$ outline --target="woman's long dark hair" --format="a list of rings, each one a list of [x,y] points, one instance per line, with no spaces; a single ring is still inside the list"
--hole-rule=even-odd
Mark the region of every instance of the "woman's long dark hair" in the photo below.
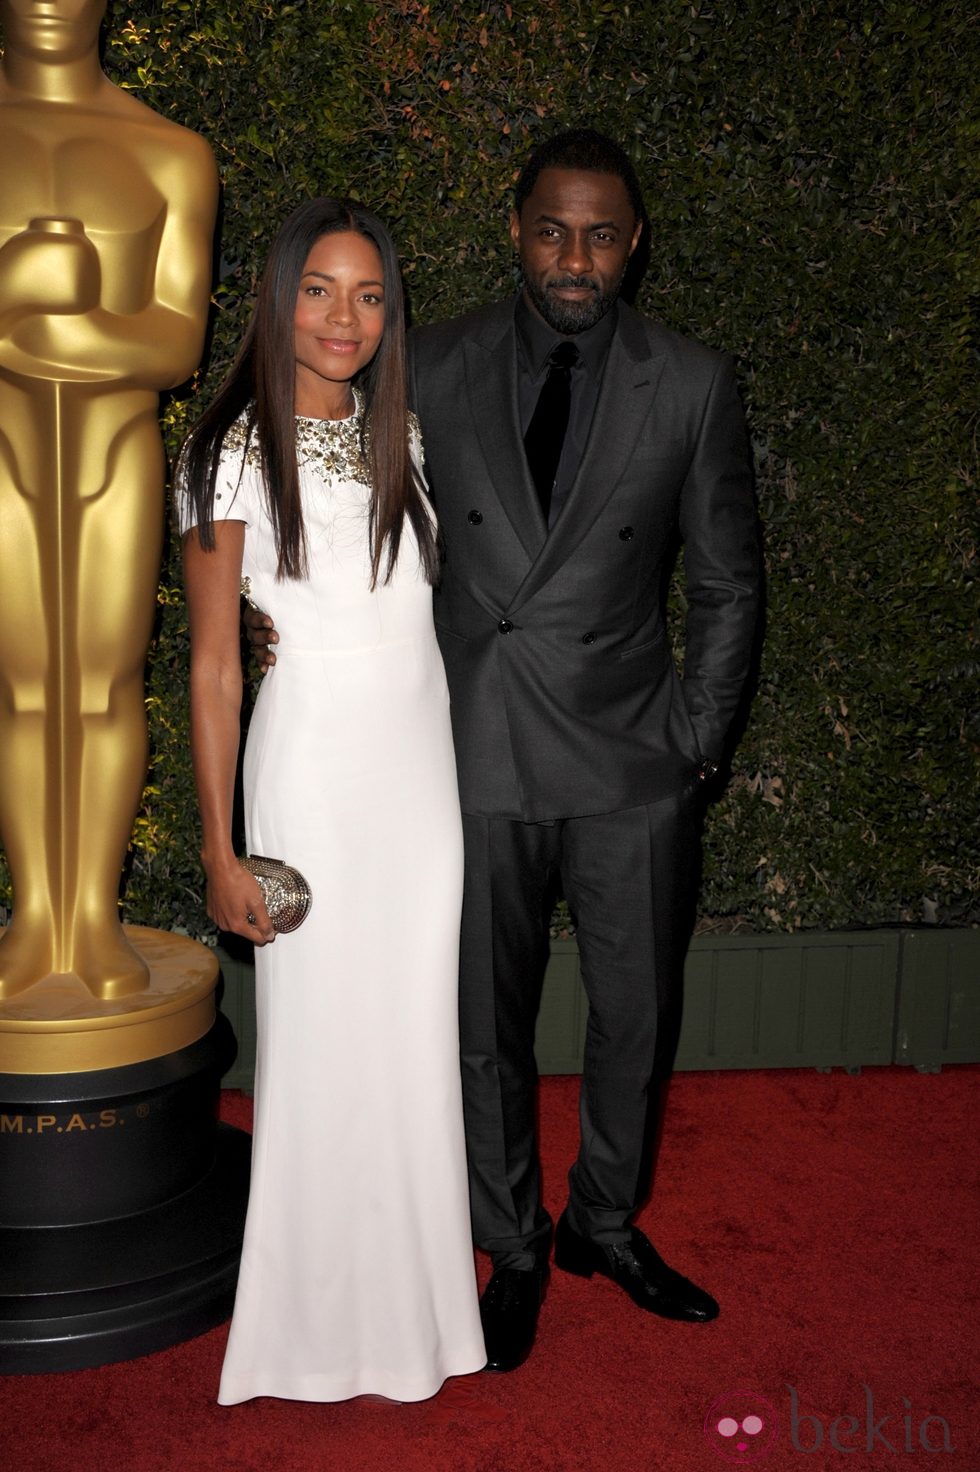
[[[214,547],[213,512],[216,480],[223,441],[230,426],[244,414],[247,436],[256,435],[278,556],[278,577],[301,578],[306,572],[306,545],[296,457],[294,315],[303,268],[316,241],[327,233],[352,232],[368,238],[381,254],[385,295],[385,326],[377,354],[355,379],[365,398],[361,441],[372,488],[370,527],[372,586],[389,581],[397,559],[406,516],[415,534],[423,570],[430,584],[436,580],[438,565],[436,535],[413,470],[408,443],[404,300],[397,258],[391,237],[379,218],[351,199],[319,198],[302,205],[288,218],[275,238],[260,282],[254,311],[237,355],[214,400],[189,433],[182,452],[182,469],[202,547]]]

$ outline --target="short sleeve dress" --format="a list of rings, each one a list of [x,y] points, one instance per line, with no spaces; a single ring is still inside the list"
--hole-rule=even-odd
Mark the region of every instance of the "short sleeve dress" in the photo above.
[[[284,860],[304,872],[313,891],[312,910],[301,928],[256,951],[258,1040],[252,1179],[239,1283],[218,1398],[225,1405],[261,1396],[332,1402],[369,1392],[404,1402],[426,1398],[449,1376],[476,1371],[485,1363],[470,1232],[458,1055],[457,985],[462,845],[447,688],[433,627],[431,597],[408,525],[391,582],[370,589],[367,475],[360,451],[361,401],[348,421],[297,419],[297,453],[308,550],[308,576],[277,581],[275,544],[256,451],[240,421],[225,435],[214,516],[245,522],[244,568],[254,602],[271,614],[281,637],[275,666],[263,680],[251,719],[243,764],[248,851]],[[192,519],[181,499],[182,531]],[[413,424],[413,455],[421,456]]]

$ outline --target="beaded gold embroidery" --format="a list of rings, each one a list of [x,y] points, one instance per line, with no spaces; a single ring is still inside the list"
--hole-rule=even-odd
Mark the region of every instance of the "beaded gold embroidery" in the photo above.
[[[424,465],[424,452],[419,421],[414,411],[409,410],[407,416],[410,451],[420,467]]]
[[[296,416],[296,448],[298,465],[366,485],[368,481],[368,468],[361,444],[361,427],[364,402],[362,393],[355,389],[355,413],[347,419],[336,421]],[[224,438],[223,452],[240,456],[252,469],[261,469],[261,458],[254,426],[246,444],[246,417],[242,416],[230,426]],[[410,447],[419,464],[424,463],[419,423],[414,412],[408,411],[408,430]]]
[[[257,437],[254,426],[246,444],[246,419],[242,416],[230,425],[224,436],[222,443],[222,456],[240,455],[246,464],[257,470],[261,467],[261,462]]]
[[[354,415],[345,420],[337,421],[296,417],[296,440],[297,462],[301,468],[305,466],[325,474],[364,484],[368,483],[368,469],[361,445],[361,404],[359,400]]]

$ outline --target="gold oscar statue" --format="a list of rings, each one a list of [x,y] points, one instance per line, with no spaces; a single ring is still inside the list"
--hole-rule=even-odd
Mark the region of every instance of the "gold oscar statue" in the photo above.
[[[13,916],[0,941],[0,1374],[74,1370],[147,1353],[209,1329],[232,1311],[248,1186],[250,1139],[216,1118],[220,1080],[235,1055],[233,1030],[214,1005],[219,966],[214,952],[188,937],[118,922],[118,882],[148,762],[143,672],[154,612],[163,530],[164,455],[157,418],[159,392],[185,380],[197,366],[205,334],[217,193],[216,168],[207,143],[110,84],[99,66],[99,34],[107,0],[0,0],[0,562],[0,838],[13,879]]]
[[[118,882],[148,763],[143,671],[153,618],[163,530],[164,459],[157,418],[158,393],[187,379],[199,362],[206,322],[217,189],[215,164],[208,144],[111,84],[100,67],[98,41],[107,0],[0,0],[4,45],[0,76],[0,667],[0,837],[14,881],[14,915],[0,943],[0,999],[10,999],[48,979],[81,981],[93,997],[108,1003],[149,989],[151,966],[127,938],[117,916]]]

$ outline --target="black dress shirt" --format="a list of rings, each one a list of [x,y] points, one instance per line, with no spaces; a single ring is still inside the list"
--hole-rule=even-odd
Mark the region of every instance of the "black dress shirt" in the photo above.
[[[549,353],[562,341],[572,342],[579,351],[579,361],[571,373],[571,394],[569,420],[550,504],[549,528],[553,526],[564,504],[584,454],[599,394],[608,349],[616,328],[618,306],[614,305],[594,326],[578,334],[563,336],[549,327],[521,296],[516,304],[515,323],[517,340],[518,404],[522,437],[526,432],[547,374]]]

